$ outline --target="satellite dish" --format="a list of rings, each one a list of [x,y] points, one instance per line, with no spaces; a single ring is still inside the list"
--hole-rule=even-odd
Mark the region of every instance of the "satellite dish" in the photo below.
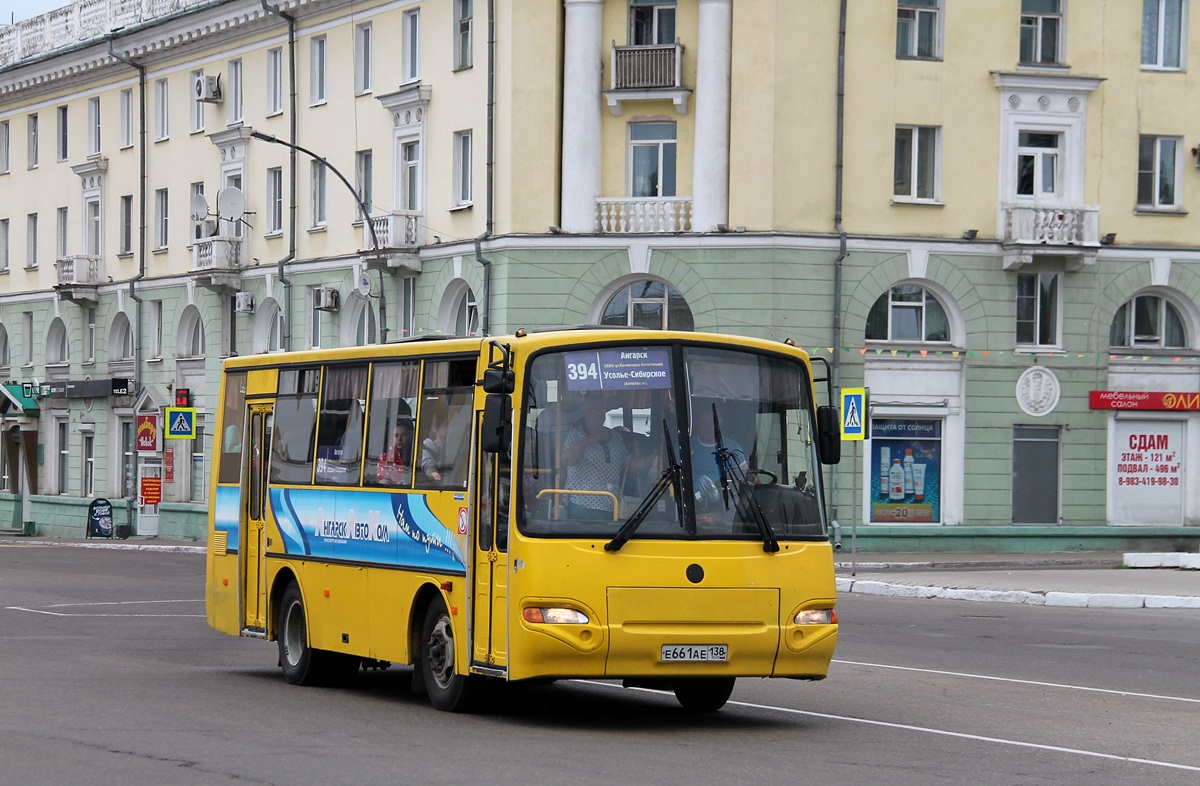
[[[245,214],[245,197],[242,191],[234,186],[219,191],[217,198],[217,212],[219,217],[224,220],[233,221],[239,220]]]
[[[208,203],[203,193],[197,193],[193,195],[191,202],[191,219],[194,221],[203,221],[208,215]]]
[[[371,283],[369,275],[364,271],[359,277],[357,284],[357,290],[361,295],[365,297],[369,295],[371,291]]]

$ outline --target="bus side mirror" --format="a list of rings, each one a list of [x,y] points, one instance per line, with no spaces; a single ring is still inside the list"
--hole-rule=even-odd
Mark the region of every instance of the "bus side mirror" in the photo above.
[[[480,439],[480,444],[482,452],[497,454],[508,454],[510,450],[511,420],[511,396],[498,393],[490,393],[485,397]]]
[[[490,394],[512,394],[515,389],[515,376],[513,371],[509,369],[495,368],[490,367],[484,370],[483,383],[484,392]]]
[[[840,462],[841,448],[841,433],[838,409],[834,406],[819,406],[817,410],[818,442],[819,455],[822,463],[828,465],[835,465]]]

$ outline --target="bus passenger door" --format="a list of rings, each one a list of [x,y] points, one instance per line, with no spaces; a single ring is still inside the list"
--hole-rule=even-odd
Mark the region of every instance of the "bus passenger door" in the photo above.
[[[243,448],[247,453],[243,462],[246,474],[243,480],[246,504],[241,542],[239,546],[243,609],[243,629],[258,632],[265,631],[266,618],[265,555],[265,523],[267,507],[267,476],[269,460],[272,423],[272,404],[253,404],[248,409],[248,435],[243,441]]]
[[[508,527],[510,474],[508,457],[479,452],[476,510],[478,514],[473,552],[474,603],[473,610],[472,661],[478,666],[504,671],[507,666],[507,611]]]

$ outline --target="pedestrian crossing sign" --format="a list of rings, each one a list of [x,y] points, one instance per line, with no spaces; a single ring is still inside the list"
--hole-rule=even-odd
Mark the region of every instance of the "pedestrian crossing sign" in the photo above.
[[[843,440],[849,440],[853,441],[864,440],[866,436],[867,404],[867,390],[863,388],[842,388],[841,393],[841,435]]]
[[[195,420],[196,410],[193,406],[189,408],[177,407],[166,407],[165,412],[166,431],[165,438],[170,439],[195,439]]]

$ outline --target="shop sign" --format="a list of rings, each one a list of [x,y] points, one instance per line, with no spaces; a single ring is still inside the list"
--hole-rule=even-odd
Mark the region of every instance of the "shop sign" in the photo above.
[[[1158,411],[1200,411],[1200,393],[1128,391],[1089,391],[1089,408],[1094,409]]]
[[[130,380],[122,378],[111,378],[109,379],[70,380],[61,380],[44,383],[40,386],[39,393],[41,397],[52,398],[101,398],[113,396],[124,396],[131,395],[133,387]]]
[[[109,499],[99,498],[91,503],[88,510],[86,537],[113,538],[113,509]]]
[[[141,452],[155,452],[159,449],[157,415],[138,415],[136,425],[136,438],[137,450]]]
[[[164,481],[170,483],[174,482],[174,444],[167,444],[164,448]]]
[[[162,479],[157,477],[143,477],[141,480],[141,488],[140,492],[142,506],[155,506],[160,504],[162,499]]]
[[[870,522],[875,523],[935,523],[940,521],[940,502],[941,420],[875,419],[871,420],[871,435],[869,456],[871,481]]]

